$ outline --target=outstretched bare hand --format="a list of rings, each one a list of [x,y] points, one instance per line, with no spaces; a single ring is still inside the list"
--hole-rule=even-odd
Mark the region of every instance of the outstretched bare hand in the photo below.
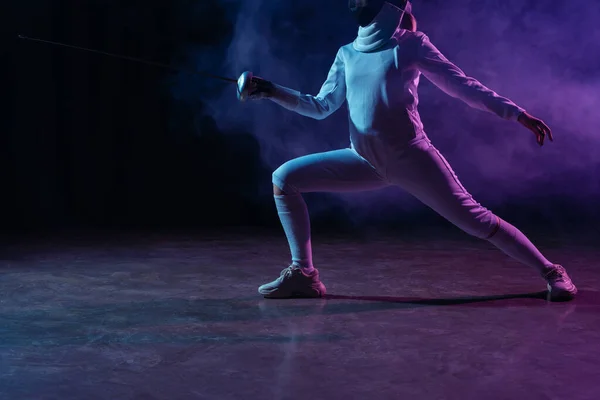
[[[541,120],[531,115],[524,111],[518,118],[518,122],[533,132],[536,137],[537,143],[541,146],[543,146],[546,136],[548,136],[549,140],[553,142],[553,136],[551,131],[549,127]]]

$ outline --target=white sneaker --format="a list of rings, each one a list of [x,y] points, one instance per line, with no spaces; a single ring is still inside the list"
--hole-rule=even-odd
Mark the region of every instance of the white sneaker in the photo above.
[[[564,301],[573,299],[578,290],[571,280],[566,271],[561,265],[554,265],[547,268],[542,274],[543,278],[547,281],[547,285],[551,302],[552,301]]]
[[[265,298],[313,298],[324,297],[326,293],[326,288],[320,280],[318,270],[314,268],[311,273],[307,274],[300,268],[294,265],[290,265],[289,267],[284,269],[278,278],[272,282],[260,286],[258,290]]]

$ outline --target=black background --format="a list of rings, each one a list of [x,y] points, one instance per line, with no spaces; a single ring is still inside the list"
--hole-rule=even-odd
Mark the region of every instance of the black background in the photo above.
[[[19,34],[94,48],[170,64],[177,64],[182,41],[217,47],[227,42],[232,34],[232,21],[225,17],[224,5],[214,0],[203,1],[206,18],[194,25],[182,25],[180,12],[191,1],[79,1],[56,0],[9,2],[3,24],[5,117],[2,138],[2,228],[9,232],[72,228],[187,228],[225,226],[254,226],[277,227],[278,221],[269,193],[271,169],[261,161],[258,141],[249,132],[220,132],[211,116],[186,120],[185,108],[190,106],[173,100],[168,89],[170,71],[112,58],[16,39]],[[556,215],[550,229],[594,228],[598,217],[596,202],[574,201],[567,196],[544,201],[525,199],[519,204],[512,202],[496,209],[505,217],[540,226],[548,222],[548,209]],[[400,212],[360,224],[390,226],[411,221],[420,226],[446,222],[424,209],[406,214]],[[342,211],[332,207],[327,213],[314,216],[315,227],[353,227]],[[205,104],[199,95],[194,112],[201,113]]]

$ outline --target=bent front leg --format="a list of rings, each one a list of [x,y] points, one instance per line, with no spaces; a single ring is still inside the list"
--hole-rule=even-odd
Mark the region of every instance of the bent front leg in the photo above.
[[[289,244],[293,263],[310,271],[313,267],[309,215],[307,207],[302,197],[302,193],[311,192],[334,192],[368,190],[380,188],[387,185],[370,164],[351,149],[343,149],[334,151],[309,155],[286,162],[273,173],[274,198],[280,220]]]

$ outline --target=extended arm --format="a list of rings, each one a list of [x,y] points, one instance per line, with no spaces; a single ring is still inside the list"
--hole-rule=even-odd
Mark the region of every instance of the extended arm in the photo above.
[[[462,100],[471,107],[496,114],[502,118],[516,121],[525,110],[518,106],[508,99],[499,95],[483,85],[478,81],[473,78],[466,76],[464,72],[450,61],[432,44],[427,36],[423,35],[418,51],[417,62],[417,67],[429,80],[446,93],[451,96]]]
[[[265,97],[289,110],[294,111],[302,115],[316,119],[324,119],[340,108],[345,101],[346,95],[345,77],[343,56],[340,48],[337,54],[334,62],[329,72],[327,79],[322,86],[320,92],[315,96],[303,93],[272,83],[269,92]]]

